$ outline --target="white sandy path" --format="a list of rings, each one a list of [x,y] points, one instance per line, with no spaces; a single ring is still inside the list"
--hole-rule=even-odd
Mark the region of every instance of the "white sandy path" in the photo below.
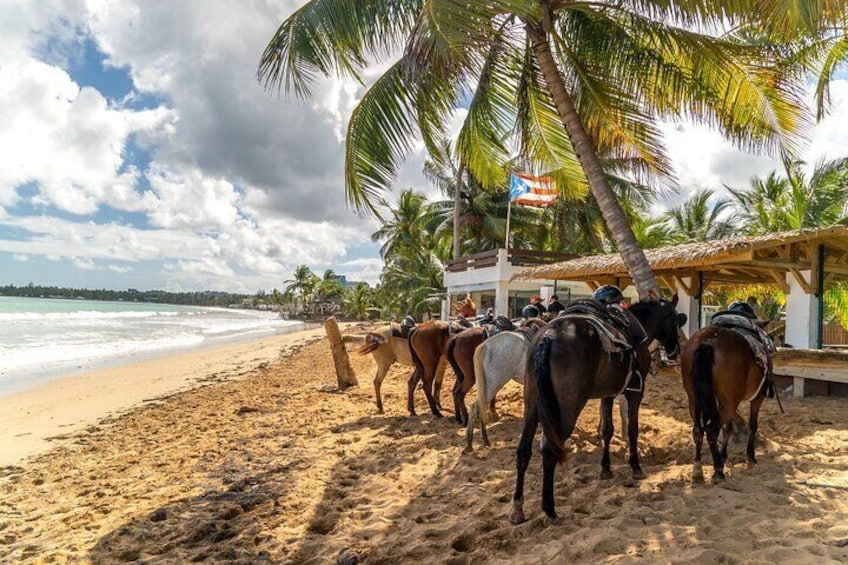
[[[55,436],[67,436],[97,422],[105,417],[119,413],[144,402],[198,386],[210,380],[218,381],[246,375],[261,365],[275,360],[287,349],[324,337],[324,329],[319,327],[265,338],[252,342],[232,344],[212,349],[204,349],[58,379],[39,388],[0,398],[0,466],[20,463],[25,458],[42,452],[56,444]]]

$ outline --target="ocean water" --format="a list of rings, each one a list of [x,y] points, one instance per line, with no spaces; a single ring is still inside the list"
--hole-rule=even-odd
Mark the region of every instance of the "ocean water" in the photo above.
[[[38,386],[51,379],[110,365],[120,364],[171,353],[293,330],[304,326],[299,322],[283,320],[271,312],[128,302],[106,302],[81,300],[37,299],[0,296],[0,395]]]

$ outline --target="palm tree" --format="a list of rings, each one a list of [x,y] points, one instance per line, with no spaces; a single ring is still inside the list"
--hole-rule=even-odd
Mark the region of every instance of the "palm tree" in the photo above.
[[[848,221],[848,157],[827,162],[821,161],[816,164],[810,176],[806,177],[802,170],[802,163],[788,160],[784,161],[785,177],[774,172],[764,179],[754,177],[749,188],[745,190],[727,188],[735,201],[743,225],[747,226],[749,233],[755,235],[791,230],[827,226]]]
[[[294,294],[300,299],[302,307],[305,307],[308,302],[311,301],[313,293],[319,281],[318,277],[315,275],[307,265],[301,265],[296,268],[292,279],[284,281],[286,285],[285,292]]]
[[[369,318],[371,313],[374,309],[374,303],[371,289],[366,284],[359,284],[347,289],[344,294],[341,300],[341,305],[343,313],[347,316],[359,320],[364,320]]]
[[[672,237],[679,242],[704,242],[728,237],[734,234],[737,229],[732,219],[726,218],[731,206],[731,201],[723,198],[711,201],[714,195],[714,191],[710,189],[703,189],[694,193],[682,204],[668,211],[664,216],[670,226]]]
[[[469,107],[456,144],[459,162],[487,188],[503,184],[512,132],[526,161],[556,176],[562,189],[574,193],[591,191],[640,294],[657,289],[656,280],[611,189],[599,154],[614,156],[633,173],[671,174],[655,118],[677,119],[682,116],[715,125],[742,147],[793,150],[802,110],[795,74],[771,65],[776,50],[746,44],[731,37],[715,37],[701,31],[727,25],[758,23],[771,38],[786,40],[802,25],[816,30],[823,0],[787,4],[783,0],[693,1],[645,0],[609,0],[590,3],[553,0],[491,0],[483,3],[454,0],[311,0],[282,23],[263,53],[258,74],[266,86],[308,97],[316,76],[338,74],[358,78],[370,61],[404,49],[399,59],[369,87],[352,113],[346,139],[346,189],[348,201],[358,210],[375,212],[379,193],[390,187],[417,131],[433,153],[455,106],[465,100]]]

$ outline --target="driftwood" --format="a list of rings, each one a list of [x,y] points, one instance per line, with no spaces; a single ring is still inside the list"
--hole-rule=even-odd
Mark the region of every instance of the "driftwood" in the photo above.
[[[335,367],[338,385],[339,390],[344,390],[353,386],[358,386],[358,382],[343,341],[336,318],[333,316],[326,320],[324,326],[331,349]]]

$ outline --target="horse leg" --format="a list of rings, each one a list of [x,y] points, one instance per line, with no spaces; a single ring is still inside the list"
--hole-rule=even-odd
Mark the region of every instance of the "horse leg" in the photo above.
[[[425,372],[429,374],[429,378],[426,374],[422,377],[423,381],[423,388],[432,413],[435,416],[441,418],[442,415],[437,404],[433,393],[434,375],[433,371],[429,371],[425,368]]]
[[[714,468],[713,482],[723,481],[725,477],[723,469],[724,463],[718,445],[719,425],[710,423],[706,431],[707,439],[713,459]]]
[[[408,409],[410,416],[416,416],[416,413],[414,405],[414,391],[421,376],[420,370],[416,367],[412,374],[410,376],[408,380]]]
[[[749,427],[749,435],[747,445],[747,455],[749,467],[757,463],[755,455],[755,450],[756,436],[758,428],[758,417],[760,408],[765,398],[764,392],[760,392],[755,399],[750,402],[750,412],[748,425]]]
[[[555,523],[557,516],[555,509],[554,482],[557,463],[557,457],[543,436],[541,453],[543,458],[543,474],[542,497],[542,508],[548,519],[549,523]]]
[[[638,414],[642,398],[642,392],[635,392],[624,393],[627,400],[627,413],[629,464],[632,470],[632,474],[633,478],[639,480],[645,477],[644,473],[641,468],[638,452],[638,434],[639,430],[638,419]]]
[[[689,406],[690,413],[693,423],[693,427],[692,432],[695,449],[694,456],[693,477],[693,481],[699,483],[704,481],[702,465],[702,451],[704,431],[700,424],[700,412],[695,401],[690,399]]]
[[[458,406],[460,410],[462,418],[461,422],[467,422],[469,415],[467,407],[465,403],[465,399],[468,393],[474,385],[475,380],[471,376],[471,372],[466,372],[466,376],[461,385],[458,396]]]
[[[600,479],[611,479],[613,476],[610,465],[610,442],[614,434],[613,409],[614,397],[610,397],[601,399],[600,422],[600,432],[603,442],[603,453],[601,463],[602,471],[601,469]]]
[[[471,407],[467,423],[466,436],[466,446],[464,450],[465,453],[469,453],[473,452],[473,435],[474,429],[478,416],[478,407],[476,401]],[[481,417],[481,432],[484,438],[484,443],[487,438],[485,436],[485,428]]]
[[[378,367],[374,382],[375,395],[378,413],[383,415],[384,411],[381,396],[381,385],[389,370],[389,366],[380,364]]]
[[[515,490],[513,498],[513,509],[510,515],[510,522],[516,525],[522,523],[526,520],[523,508],[523,500],[525,475],[532,455],[532,445],[539,422],[535,397],[526,401],[523,427],[517,450],[517,474]]]
[[[463,381],[459,379],[459,377],[457,374],[457,378],[452,389],[452,397],[454,405],[455,413],[455,417],[458,424],[463,424],[462,413],[460,409],[459,402],[459,396],[461,387]]]
[[[495,403],[495,399],[494,396],[490,402],[489,409],[489,418],[493,420],[498,420],[500,419],[499,415],[496,411]]]
[[[439,361],[436,367],[433,394],[437,407],[441,410],[441,392],[447,361],[443,355],[439,360]]]

